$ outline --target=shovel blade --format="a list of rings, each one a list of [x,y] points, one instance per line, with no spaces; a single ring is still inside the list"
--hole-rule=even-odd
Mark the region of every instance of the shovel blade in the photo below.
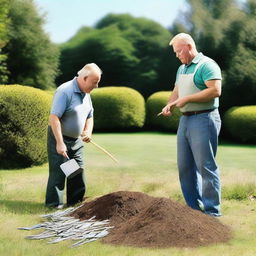
[[[61,170],[63,171],[67,178],[71,178],[82,172],[83,170],[78,164],[75,159],[72,159],[60,165]]]

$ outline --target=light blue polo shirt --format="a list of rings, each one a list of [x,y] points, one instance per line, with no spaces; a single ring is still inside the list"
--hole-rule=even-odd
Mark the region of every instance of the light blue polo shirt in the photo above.
[[[215,61],[209,58],[209,61],[206,62],[201,65],[196,72],[194,76],[194,82],[198,89],[202,90],[207,88],[205,84],[205,81],[212,80],[221,80],[222,78],[220,67],[218,65]],[[196,66],[199,62],[199,61],[205,57],[202,53],[198,53],[198,55],[188,64],[184,64],[180,66],[177,72],[175,85],[176,85],[180,74],[190,74],[194,73]]]
[[[51,110],[51,114],[53,114],[59,117],[61,122],[62,134],[74,138],[78,138],[82,132],[84,128],[87,119],[93,116],[93,108],[91,99],[90,94],[82,92],[79,88],[76,78],[63,84],[58,87],[55,93]]]

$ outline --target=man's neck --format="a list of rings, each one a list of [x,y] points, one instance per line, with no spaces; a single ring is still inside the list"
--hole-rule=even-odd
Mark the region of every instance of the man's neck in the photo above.
[[[191,56],[190,61],[186,64],[187,66],[191,64],[193,60],[198,54],[199,53],[195,50],[196,51],[191,52]]]
[[[82,82],[79,78],[78,76],[76,79],[78,87],[79,88],[81,92],[83,92],[82,87]]]

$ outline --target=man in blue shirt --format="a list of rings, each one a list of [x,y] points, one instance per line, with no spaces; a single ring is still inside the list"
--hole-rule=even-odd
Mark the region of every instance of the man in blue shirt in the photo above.
[[[171,40],[170,44],[182,64],[178,70],[174,89],[169,99],[167,104],[162,110],[162,114],[166,116],[171,115],[173,108],[178,107],[183,114],[180,120],[177,136],[177,146],[179,175],[182,191],[187,204],[191,207],[202,211],[213,216],[221,216],[220,207],[221,191],[220,184],[219,169],[215,160],[217,150],[218,138],[221,126],[221,122],[218,110],[219,102],[219,97],[221,94],[221,72],[219,67],[216,62],[200,53],[198,53],[194,41],[190,35],[184,33],[180,33]]]
[[[82,170],[84,169],[83,156],[83,141],[88,143],[91,139],[93,128],[93,108],[90,96],[90,92],[95,88],[97,88],[100,81],[102,72],[96,64],[92,63],[85,65],[78,73],[78,77],[59,86],[56,91],[54,96],[49,120],[48,135],[48,148],[49,170],[49,175],[47,187],[45,204],[50,207],[54,207],[63,208],[63,194],[65,183],[65,175],[60,168],[60,165],[65,162],[68,158],[74,158]],[[66,191],[67,199],[67,205],[74,205],[82,200],[86,190],[83,170],[82,172],[67,180],[67,187]]]

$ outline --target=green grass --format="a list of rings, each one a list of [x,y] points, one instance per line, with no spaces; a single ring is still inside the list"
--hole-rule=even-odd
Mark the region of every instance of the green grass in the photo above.
[[[16,227],[35,225],[43,220],[38,216],[50,211],[43,205],[48,174],[47,165],[19,170],[0,170],[0,255],[21,256],[43,256],[60,255],[113,256],[151,256],[155,255],[168,256],[189,256],[193,255],[202,256],[213,256],[217,255],[230,256],[251,256],[256,254],[256,224],[255,220],[256,212],[256,201],[248,198],[254,199],[256,184],[256,171],[255,164],[256,146],[220,144],[217,159],[221,169],[221,176],[223,188],[223,200],[222,207],[223,215],[220,219],[221,222],[231,227],[233,231],[233,238],[228,244],[219,244],[193,249],[186,248],[182,249],[173,248],[165,249],[146,249],[106,245],[98,241],[73,249],[67,248],[72,243],[68,241],[53,245],[47,244],[45,240],[39,241],[32,241],[24,239],[25,235],[35,234],[35,231],[19,231]],[[94,141],[108,150],[119,160],[119,164],[115,164],[110,158],[90,144],[86,144],[87,182],[87,197],[92,198],[118,190],[141,191],[153,196],[169,197],[184,203],[180,190],[177,171],[176,156],[176,136],[163,133],[126,133],[102,134],[94,134]]]

